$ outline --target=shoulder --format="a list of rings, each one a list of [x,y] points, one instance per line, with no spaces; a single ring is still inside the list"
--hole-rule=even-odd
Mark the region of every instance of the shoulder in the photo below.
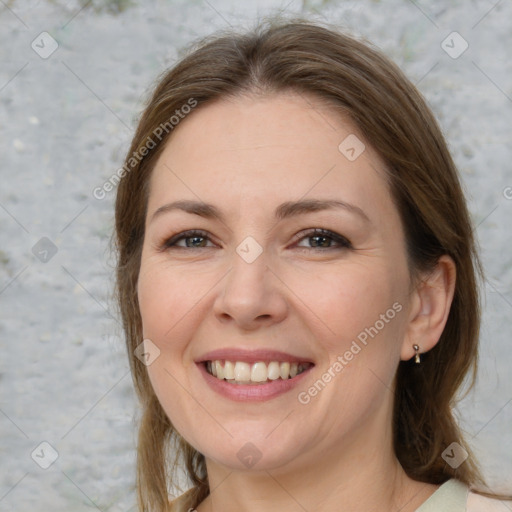
[[[467,504],[466,508],[466,512],[509,512],[512,508],[512,501],[501,501],[501,500],[483,496],[474,492],[470,491],[468,494]]]

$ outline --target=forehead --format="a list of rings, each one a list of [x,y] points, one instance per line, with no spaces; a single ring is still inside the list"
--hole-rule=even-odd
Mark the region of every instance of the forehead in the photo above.
[[[376,219],[387,214],[392,215],[394,210],[387,184],[384,164],[353,123],[316,98],[297,94],[283,93],[265,96],[247,96],[225,99],[199,107],[186,117],[174,130],[154,169],[151,179],[149,212],[165,201],[184,198],[197,199],[219,204],[223,208],[232,207],[238,214],[245,208],[264,208],[286,200],[310,197],[329,199],[339,198],[356,204]]]

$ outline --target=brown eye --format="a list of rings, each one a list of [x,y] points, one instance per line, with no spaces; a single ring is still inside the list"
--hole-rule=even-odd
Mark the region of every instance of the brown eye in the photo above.
[[[324,229],[317,228],[304,233],[303,231],[294,238],[299,241],[306,240],[310,240],[311,244],[310,249],[332,249],[351,248],[352,244],[346,238],[331,231]]]
[[[163,244],[163,249],[178,248],[208,248],[210,247],[205,245],[209,239],[208,235],[205,231],[197,230],[190,230],[178,234],[165,241]],[[185,245],[177,243],[183,240],[185,241]]]

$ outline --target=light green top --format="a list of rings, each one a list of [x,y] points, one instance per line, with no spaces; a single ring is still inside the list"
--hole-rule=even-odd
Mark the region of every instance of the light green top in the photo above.
[[[450,479],[441,485],[415,512],[466,512],[466,508],[469,490],[467,485],[455,479]]]

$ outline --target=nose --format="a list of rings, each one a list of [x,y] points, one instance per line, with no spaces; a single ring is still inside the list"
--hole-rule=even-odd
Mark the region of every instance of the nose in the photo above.
[[[285,287],[274,271],[269,267],[265,251],[250,263],[234,251],[229,271],[221,281],[220,289],[213,306],[215,316],[223,323],[233,323],[240,329],[249,331],[280,322],[286,317],[288,306],[285,295]]]

